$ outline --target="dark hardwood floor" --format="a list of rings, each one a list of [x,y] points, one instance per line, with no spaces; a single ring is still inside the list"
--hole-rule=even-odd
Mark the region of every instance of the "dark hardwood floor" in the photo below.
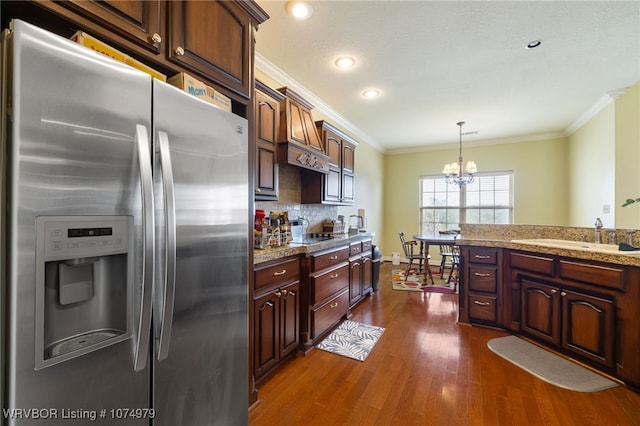
[[[507,332],[481,327],[457,324],[457,295],[390,290],[391,264],[384,262],[381,266],[380,289],[354,309],[352,320],[387,328],[367,360],[360,362],[319,350],[314,350],[304,357],[294,358],[274,373],[259,389],[260,404],[250,412],[250,425],[564,425],[640,425],[640,394],[624,386],[593,393],[582,393],[566,390],[546,383],[497,356],[485,346],[491,338],[505,336]]]

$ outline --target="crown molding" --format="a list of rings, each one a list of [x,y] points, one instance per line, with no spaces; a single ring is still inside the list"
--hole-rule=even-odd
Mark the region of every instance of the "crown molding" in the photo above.
[[[516,137],[480,140],[474,141],[465,140],[464,145],[466,148],[471,147],[475,147],[510,144],[528,142],[532,142],[542,140],[558,139],[567,137],[564,132],[557,132],[555,133],[547,133]],[[428,145],[412,148],[388,149],[384,154],[393,155],[424,152],[427,151],[436,151],[454,149],[458,150],[459,146],[459,142],[452,142],[452,143]]]
[[[565,133],[567,136],[571,135],[593,118],[601,111],[611,103],[627,92],[628,88],[619,89],[611,91],[603,95],[589,108],[581,115],[569,126],[565,129]]]

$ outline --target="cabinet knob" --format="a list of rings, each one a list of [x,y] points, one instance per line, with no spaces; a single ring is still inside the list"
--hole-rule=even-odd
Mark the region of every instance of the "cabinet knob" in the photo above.
[[[261,191],[261,189],[260,188],[256,188],[255,191],[255,192],[260,193]]]
[[[338,256],[336,255],[332,256],[328,259],[333,260],[337,260],[338,258]]]
[[[549,291],[553,294],[557,293],[557,290],[556,289],[552,289]]]
[[[274,272],[273,275],[274,276],[281,276],[287,273],[286,269],[284,269],[278,272]]]
[[[288,292],[288,290],[284,289],[282,290],[282,294],[286,296]]]
[[[151,37],[152,42],[156,43],[160,43],[162,42],[162,38],[161,37],[158,33],[154,33]]]
[[[475,273],[474,275],[477,277],[491,277],[491,274],[485,273]]]
[[[475,299],[474,304],[482,306],[489,306],[492,304],[489,302],[481,302],[477,300],[476,301]]]
[[[562,297],[566,296],[568,294],[566,292],[562,291],[561,294]]]
[[[492,256],[484,255],[475,255],[474,257],[477,259],[490,259],[491,257]]]
[[[331,304],[330,307],[332,309],[338,307],[338,302],[335,302]]]
[[[179,46],[174,50],[174,52],[177,56],[181,56],[184,55],[185,52],[183,48]]]
[[[274,293],[277,297],[281,297],[282,296],[282,292],[279,290],[275,291]]]
[[[331,277],[329,278],[334,279],[339,277],[339,274],[333,274],[329,276]]]

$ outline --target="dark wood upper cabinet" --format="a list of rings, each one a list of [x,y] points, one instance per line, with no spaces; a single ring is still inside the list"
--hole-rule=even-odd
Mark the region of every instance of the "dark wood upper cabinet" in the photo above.
[[[90,18],[121,36],[152,52],[157,54],[161,52],[164,16],[165,12],[164,3],[159,0],[142,1],[136,0],[98,1],[72,0],[58,3],[61,5],[84,15]]]
[[[355,176],[354,171],[356,142],[325,121],[319,121],[315,123],[322,143],[326,148],[329,158],[328,173],[321,174],[305,170],[301,171],[302,189],[301,203],[310,204],[352,205],[355,200]]]
[[[252,82],[250,70],[252,66],[252,38],[251,17],[234,2],[224,1],[170,1],[168,5],[170,13],[170,24],[168,30],[168,59],[189,69],[196,74],[213,78],[247,99],[251,97]]]
[[[65,1],[36,0],[32,1],[0,1],[0,15],[4,27],[12,18],[19,18],[65,37],[70,37],[78,30],[83,31],[118,50],[169,77],[180,72],[186,72],[234,100],[233,112],[248,118],[249,105],[253,100],[254,32],[260,24],[269,18],[265,11],[254,1],[146,0],[73,0]]]
[[[278,200],[278,193],[279,171],[276,157],[278,132],[280,121],[280,102],[284,99],[283,95],[256,80],[255,97],[255,123],[256,147],[255,192],[255,200]]]

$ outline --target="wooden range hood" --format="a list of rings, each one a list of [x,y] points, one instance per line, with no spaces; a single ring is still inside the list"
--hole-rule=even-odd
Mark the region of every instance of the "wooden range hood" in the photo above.
[[[276,89],[286,97],[280,104],[280,121],[277,152],[277,162],[288,164],[322,173],[329,173],[329,158],[323,145],[310,112],[313,106],[290,89],[285,87]]]

